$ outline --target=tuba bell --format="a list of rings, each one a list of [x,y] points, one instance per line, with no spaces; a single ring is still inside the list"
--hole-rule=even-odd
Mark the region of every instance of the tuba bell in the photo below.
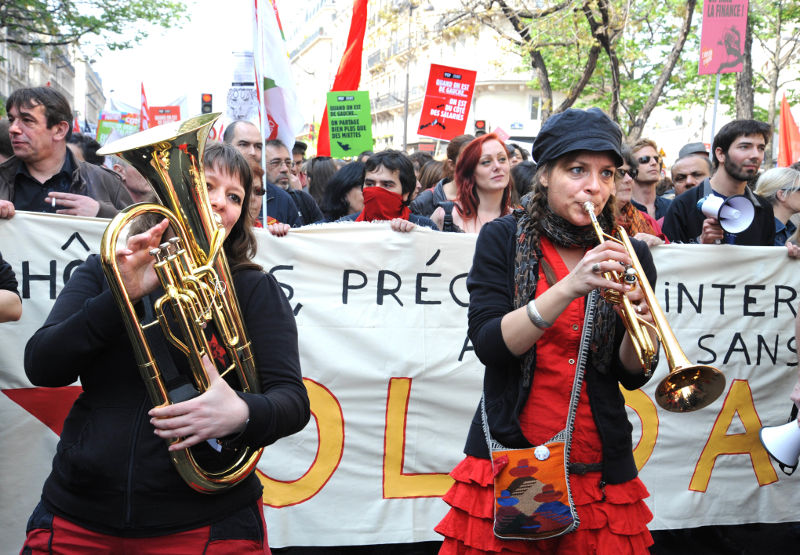
[[[209,379],[203,365],[203,356],[215,361],[206,331],[213,328],[230,365],[218,369],[221,376],[242,392],[260,392],[260,383],[223,246],[225,231],[212,210],[203,171],[202,156],[208,134],[219,114],[208,114],[155,127],[107,144],[98,154],[117,154],[137,169],[153,188],[162,204],[139,203],[122,210],[108,225],[101,242],[101,262],[112,293],[120,307],[140,373],[153,406],[174,404],[202,394],[209,386]],[[163,296],[145,304],[150,317],[142,318],[127,294],[116,261],[116,248],[119,236],[134,219],[145,214],[153,214],[168,219],[176,236],[149,252],[156,258],[155,270],[164,290]],[[263,448],[221,449],[217,442],[210,440],[188,448],[168,453],[181,478],[191,487],[201,493],[216,493],[236,485],[254,470]],[[191,376],[176,379],[174,365],[167,349],[170,344],[188,359]]]
[[[643,368],[648,369],[657,352],[657,345],[654,344],[647,330],[653,330],[661,341],[670,372],[659,384],[656,390],[656,402],[664,409],[673,412],[689,412],[701,409],[710,404],[722,394],[725,386],[725,377],[719,370],[711,366],[691,363],[685,355],[673,333],[641,266],[625,230],[621,226],[617,227],[617,237],[605,233],[597,220],[594,203],[586,202],[583,206],[591,219],[594,230],[600,241],[611,240],[624,246],[633,263],[622,272],[604,272],[603,276],[609,280],[641,287],[646,302],[653,317],[654,325],[640,318],[626,296],[614,290],[605,290],[602,295],[610,303],[621,303],[624,323]]]

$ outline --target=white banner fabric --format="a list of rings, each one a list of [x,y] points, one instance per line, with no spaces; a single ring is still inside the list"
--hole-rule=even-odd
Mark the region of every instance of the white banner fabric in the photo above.
[[[432,529],[448,509],[440,497],[452,483],[447,474],[461,459],[465,436],[480,395],[483,370],[466,338],[466,275],[471,265],[475,236],[420,230],[406,234],[392,232],[386,224],[350,224],[314,225],[275,239],[259,229],[259,262],[280,281],[296,313],[303,371],[314,414],[306,429],[267,448],[257,470],[265,488],[266,517],[271,546],[394,543],[441,539]],[[654,403],[654,390],[667,371],[664,353],[654,379],[640,391],[626,393],[640,475],[652,495],[647,501],[655,516],[650,529],[796,520],[791,481],[772,464],[757,437],[760,426],[784,423],[791,407],[788,395],[795,380],[797,360],[793,323],[797,302],[797,265],[782,248],[672,245],[652,249],[660,275],[655,290],[688,359],[719,367],[727,378],[725,393],[703,411],[681,414],[664,411]],[[5,424],[0,459],[3,503],[0,507],[0,552],[18,553],[28,516],[36,504],[57,443],[56,424],[44,424],[46,410],[31,401],[23,366],[24,343],[44,320],[70,272],[90,253],[96,253],[107,221],[19,212],[12,220],[0,220],[0,251],[16,272],[23,298],[23,320],[0,325],[0,417]]]

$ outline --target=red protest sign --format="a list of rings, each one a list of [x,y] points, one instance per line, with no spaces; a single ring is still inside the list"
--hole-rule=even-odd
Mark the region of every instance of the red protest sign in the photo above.
[[[705,0],[703,8],[703,18],[701,38],[701,53],[698,71],[700,75],[707,74],[741,72],[743,65],[745,38],[747,24],[748,0]]]
[[[149,110],[151,121],[155,122],[151,125],[161,125],[166,123],[180,120],[180,106],[151,106]]]
[[[420,118],[417,134],[440,139],[449,140],[464,133],[476,77],[476,72],[474,71],[432,64]]]

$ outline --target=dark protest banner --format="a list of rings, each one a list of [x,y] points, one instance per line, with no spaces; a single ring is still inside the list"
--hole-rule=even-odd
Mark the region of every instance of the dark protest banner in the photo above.
[[[371,131],[371,117],[369,97],[368,91],[335,91],[327,93],[327,112],[328,116],[331,156],[338,158],[356,156],[361,152],[373,149],[373,143]]]
[[[432,64],[431,68],[417,134],[444,140],[449,140],[464,133],[476,77],[476,72],[469,70]]]
[[[699,74],[729,73],[742,71],[748,8],[748,0],[706,0],[703,5],[703,18],[701,38],[701,53],[699,65]]]

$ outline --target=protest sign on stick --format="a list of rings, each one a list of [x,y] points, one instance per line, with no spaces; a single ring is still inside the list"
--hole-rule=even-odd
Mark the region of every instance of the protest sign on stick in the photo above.
[[[476,77],[476,71],[432,64],[420,118],[417,134],[449,141],[455,137],[464,133]]]
[[[364,151],[372,150],[373,146],[370,105],[368,91],[337,91],[327,93],[327,113],[329,125],[330,149],[331,156],[339,158],[355,156]]]
[[[152,125],[159,125],[180,120],[180,106],[153,106],[149,108],[150,112],[150,120]]]
[[[747,29],[748,0],[705,0],[703,8],[703,18],[701,38],[701,56],[698,70],[700,75],[709,74],[741,72],[743,67],[745,36]]]

